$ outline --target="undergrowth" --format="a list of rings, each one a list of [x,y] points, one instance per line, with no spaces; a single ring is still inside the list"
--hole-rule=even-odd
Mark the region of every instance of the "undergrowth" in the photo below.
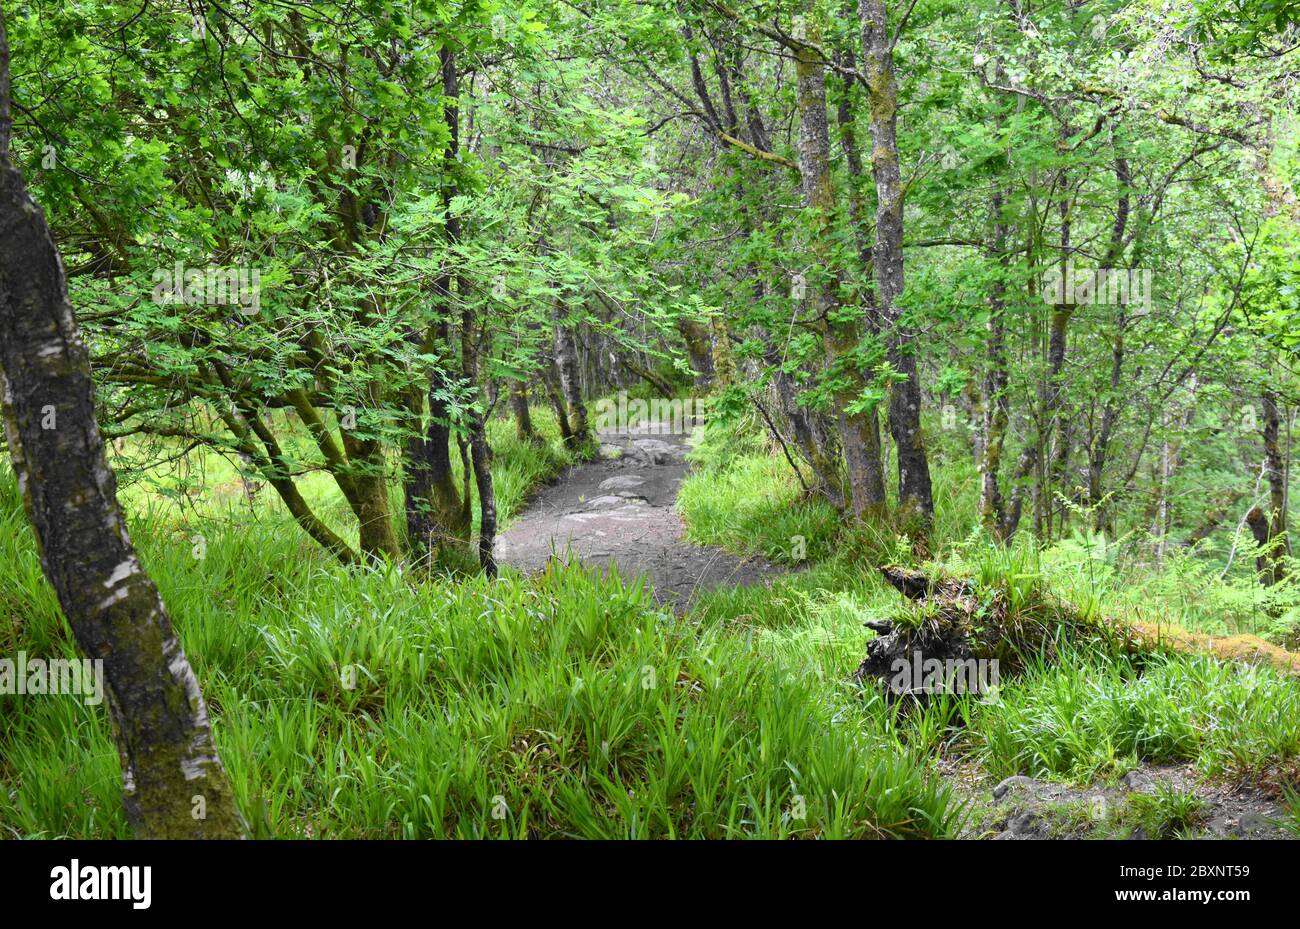
[[[829,508],[805,498],[784,462],[765,452],[709,461],[707,449],[679,499],[691,538],[781,560],[792,569],[769,586],[704,591],[684,617],[659,609],[641,582],[558,565],[530,580],[509,569],[495,582],[472,576],[407,577],[398,567],[344,569],[297,532],[288,517],[263,506],[249,519],[240,505],[150,512],[131,520],[146,568],[159,584],[209,702],[218,746],[255,835],[270,837],[942,837],[960,834],[970,807],[939,774],[938,760],[975,760],[991,778],[1017,774],[1084,783],[1146,763],[1191,762],[1208,776],[1279,782],[1289,791],[1300,750],[1300,686],[1294,678],[1202,657],[1062,646],[1019,667],[993,694],[942,695],[909,710],[853,683],[851,676],[873,634],[862,624],[898,613],[901,599],[875,568],[886,561],[917,561],[906,542],[884,527],[838,534]],[[125,837],[118,759],[105,712],[72,696],[22,697],[0,695],[0,828],[14,836]],[[940,506],[926,568],[960,573],[1003,598],[1010,612],[1043,611],[1058,587],[1051,560],[1026,541],[1006,549],[969,534],[969,472],[959,468],[935,480],[953,500]],[[74,656],[69,633],[42,575],[11,477],[0,477],[0,655]],[[510,514],[562,458],[498,434],[494,471],[503,512]],[[1138,819],[1165,834],[1193,821],[1195,810],[1173,797]],[[1116,600],[1103,588],[1069,588],[1078,617],[1103,616]],[[189,534],[198,526],[207,534],[203,558],[196,558]]]

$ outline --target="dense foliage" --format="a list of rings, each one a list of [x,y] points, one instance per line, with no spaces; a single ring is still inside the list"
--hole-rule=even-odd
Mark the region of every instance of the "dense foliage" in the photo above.
[[[988,772],[1088,780],[1140,763],[1193,762],[1208,774],[1270,779],[1296,758],[1295,681],[1183,655],[1139,667],[1129,656],[1080,654],[1074,666],[1034,667],[998,707],[960,700],[907,720],[844,683],[862,649],[862,622],[891,599],[872,572],[888,560],[947,567],[1014,590],[1026,576],[1050,585],[1083,612],[1298,643],[1300,580],[1289,539],[1289,479],[1300,394],[1300,7],[1286,0],[1083,0],[1067,3],[846,0],[230,0],[31,0],[5,4],[13,96],[12,160],[46,215],[89,354],[99,420],[149,561],[202,681],[239,805],[256,835],[831,836],[957,835],[966,823],[959,799],[931,775],[948,727],[962,724],[958,755]],[[679,502],[691,540],[803,569],[768,588],[711,590],[677,617],[638,584],[557,567],[535,581],[498,568],[495,534],[560,467],[599,455],[602,412],[618,397],[706,400],[710,414]],[[122,835],[111,733],[94,710],[53,702],[0,715],[0,821],[18,834]],[[5,473],[0,521],[0,651],[71,650]],[[370,684],[338,692],[342,665],[361,666]],[[83,764],[60,789],[45,774]],[[100,797],[83,818],[75,796]]]

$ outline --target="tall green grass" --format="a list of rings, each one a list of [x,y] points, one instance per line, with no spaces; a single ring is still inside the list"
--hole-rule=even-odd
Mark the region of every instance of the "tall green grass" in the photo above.
[[[1124,656],[1103,660],[1093,656],[1072,656],[1052,666],[1035,666],[1013,687],[1001,688],[997,705],[981,705],[970,730],[971,744],[986,768],[997,777],[1018,774],[1084,781],[1123,773],[1142,763],[1194,762],[1205,774],[1257,780],[1284,769],[1300,755],[1300,685],[1268,669],[1232,667],[1207,657],[1148,656],[1140,668]]]
[[[832,553],[839,521],[835,510],[823,500],[801,501],[801,490],[785,462],[765,455],[739,459],[732,467],[707,471],[687,477],[680,490],[676,506],[687,518],[687,539],[699,544],[720,546],[744,555],[758,555],[779,563],[794,564],[822,561]]]
[[[131,523],[146,568],[160,585],[209,703],[218,746],[255,835],[272,837],[787,837],[945,836],[957,833],[963,807],[926,768],[923,755],[900,742],[883,707],[847,700],[723,624],[711,630],[659,610],[640,583],[559,566],[530,581],[507,569],[502,579],[438,578],[418,586],[398,568],[343,568],[305,538],[283,514],[262,512],[248,520],[237,506],[224,513],[154,510]],[[118,761],[104,709],[87,707],[76,696],[0,696],[0,824],[14,836],[124,837]],[[0,477],[0,587],[6,620],[0,627],[0,654],[74,655],[67,627],[42,576],[11,478]],[[509,514],[551,467],[536,448],[498,435],[494,468],[503,512]],[[200,559],[192,539],[204,535]]]
[[[722,630],[705,631],[658,609],[641,585],[572,568],[557,568],[529,581],[511,572],[494,583],[478,577],[415,587],[397,569],[345,569],[275,533],[256,531],[216,538],[201,563],[182,544],[143,539],[145,566],[158,580],[210,704],[216,738],[240,803],[258,835],[272,837],[807,837],[938,836],[954,834],[961,814],[948,789],[926,774],[922,760],[892,743],[881,709],[843,716],[815,683]],[[106,715],[72,697],[0,697],[0,821],[15,836],[125,836],[118,795],[120,780]],[[45,613],[7,635],[3,650],[70,651],[64,629]]]

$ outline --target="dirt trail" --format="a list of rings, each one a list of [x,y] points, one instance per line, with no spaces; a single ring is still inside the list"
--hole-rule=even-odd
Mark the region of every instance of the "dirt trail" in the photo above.
[[[766,583],[784,569],[764,561],[742,559],[716,548],[692,545],[683,540],[683,524],[674,506],[679,486],[690,469],[684,457],[689,449],[686,435],[662,434],[654,424],[640,426],[621,433],[600,433],[601,453],[597,460],[575,464],[538,492],[512,527],[497,538],[497,560],[531,573],[544,567],[552,556],[604,569],[613,563],[623,577],[646,574],[659,601],[685,611],[698,591],[717,586]]]

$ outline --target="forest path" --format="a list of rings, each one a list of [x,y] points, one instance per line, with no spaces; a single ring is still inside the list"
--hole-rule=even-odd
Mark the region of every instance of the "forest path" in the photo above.
[[[716,548],[691,545],[683,539],[683,522],[674,507],[679,487],[690,469],[685,457],[689,447],[686,435],[662,433],[659,424],[646,424],[623,431],[597,433],[602,446],[598,459],[573,465],[537,493],[514,524],[498,537],[495,549],[498,561],[532,573],[543,568],[553,556],[606,570],[611,563],[625,579],[645,574],[658,600],[684,612],[697,592],[714,586],[763,584],[786,569],[760,560],[743,559]]]

